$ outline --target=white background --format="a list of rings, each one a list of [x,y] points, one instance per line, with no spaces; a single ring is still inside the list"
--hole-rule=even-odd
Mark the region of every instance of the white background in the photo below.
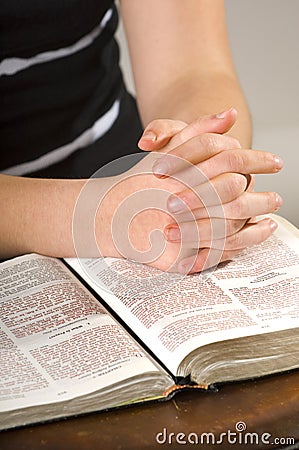
[[[284,170],[276,176],[262,175],[257,177],[257,190],[272,190],[277,191],[283,196],[284,203],[279,213],[299,227],[299,174],[298,170],[299,162],[299,0],[225,0],[227,15],[227,22],[229,35],[237,71],[250,106],[254,128],[254,138],[253,147],[257,149],[268,150],[280,155],[284,161]],[[134,86],[130,69],[128,52],[121,23],[117,34],[121,49],[121,63],[129,89],[134,92]],[[187,7],[188,1],[184,0]]]

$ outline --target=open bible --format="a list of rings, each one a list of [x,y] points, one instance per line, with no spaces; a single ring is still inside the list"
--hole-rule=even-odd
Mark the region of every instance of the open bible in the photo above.
[[[57,259],[34,254],[22,256],[0,264],[0,352],[0,429],[3,429],[147,401],[170,398],[175,392],[186,387],[206,390],[224,382],[251,378],[299,368],[299,231],[285,220],[275,216],[280,226],[273,236],[260,245],[247,249],[231,262],[221,264],[206,277],[199,274],[183,277],[176,274],[163,274],[158,270],[126,260],[111,258],[61,261]]]

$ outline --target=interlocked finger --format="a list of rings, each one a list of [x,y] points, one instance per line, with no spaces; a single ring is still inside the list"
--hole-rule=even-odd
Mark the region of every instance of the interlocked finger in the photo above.
[[[198,164],[219,153],[233,148],[240,148],[239,142],[234,138],[227,135],[222,135],[214,133],[204,133],[190,139],[172,150],[168,153],[161,153],[160,157],[156,162],[153,168],[153,171],[155,175],[163,177],[172,175],[178,172],[189,168],[190,164]]]
[[[200,272],[215,266],[222,262],[227,261],[235,257],[245,248],[262,242],[270,236],[274,232],[277,227],[276,223],[270,219],[265,219],[255,224],[246,225],[240,232],[227,238],[225,244],[224,249],[220,257],[218,248],[204,248],[199,251],[196,257],[192,256],[180,261],[178,268],[179,272],[185,274],[189,273],[190,274]],[[219,249],[223,250],[223,241],[221,241]]]
[[[167,240],[171,242],[182,242],[182,245],[194,248],[203,248],[202,242],[211,241],[224,238],[232,235],[239,231],[244,225],[244,220],[228,220],[217,218],[213,218],[211,219],[205,219],[194,222],[189,221],[178,224],[172,224],[167,226],[164,231],[164,234]]]
[[[191,189],[186,189],[176,195],[171,195],[168,200],[167,206],[169,211],[176,214],[195,209],[209,207],[220,203],[222,204],[230,202],[237,198],[245,191],[247,184],[247,180],[243,175],[234,173],[228,173],[226,174],[222,174],[210,181],[202,184]],[[218,196],[214,194],[215,192],[219,195]]]
[[[255,223],[249,223],[244,226],[240,231],[234,234],[227,237],[223,247],[223,239],[218,240],[206,241],[201,242],[202,247],[211,247],[220,249],[224,249],[226,251],[237,250],[241,250],[258,244],[262,242],[268,238],[277,228],[277,224],[273,220],[269,219],[264,219]]]
[[[210,179],[213,178],[221,173],[232,172],[248,174],[275,173],[282,169],[283,162],[279,157],[271,153],[257,150],[244,150],[240,151],[237,149],[233,149],[222,152],[219,152],[213,157],[199,163],[198,166],[203,173]]]

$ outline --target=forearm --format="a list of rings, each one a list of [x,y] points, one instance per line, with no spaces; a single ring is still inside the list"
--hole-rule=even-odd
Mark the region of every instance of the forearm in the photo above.
[[[81,190],[87,180],[36,179],[0,175],[0,257],[5,258],[31,252],[57,257],[71,257],[76,255],[73,239],[73,215]],[[103,251],[108,255],[113,254],[114,249],[112,240],[109,234],[109,225],[106,220],[109,214],[104,214],[100,219],[102,227],[98,238],[104,242]],[[105,192],[109,184],[109,179],[95,180],[97,192]],[[80,223],[84,224],[88,219],[87,215],[89,210],[88,206],[85,202],[84,209],[79,212]],[[93,256],[90,249],[85,245],[86,256]]]
[[[251,139],[251,124],[247,105],[238,81],[230,49],[226,25],[224,0],[162,0],[145,0],[141,2],[136,0],[121,0],[121,9],[128,41],[139,108],[144,126],[154,119],[178,119],[189,123],[203,115],[218,113],[231,107],[237,108],[239,114],[237,123],[231,133],[238,139],[244,147],[249,147]]]
[[[151,120],[159,118],[169,118],[182,120],[188,123],[199,117],[206,115],[220,112],[233,107],[237,109],[238,113],[238,120],[229,132],[229,134],[238,139],[243,147],[247,148],[251,148],[251,119],[246,100],[238,81],[233,75],[217,71],[209,71],[205,73],[187,73],[176,79],[162,89],[158,89],[153,98],[151,95],[150,102],[144,95],[139,100],[139,107],[144,125],[146,126]]]
[[[72,241],[72,215],[76,199],[82,186],[82,180],[52,180],[24,178],[0,175],[1,194],[0,209],[0,251],[2,257],[8,257],[30,252],[35,252],[52,256],[72,256],[74,252]]]

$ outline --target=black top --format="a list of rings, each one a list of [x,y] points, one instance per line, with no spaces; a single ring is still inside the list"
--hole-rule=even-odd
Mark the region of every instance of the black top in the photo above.
[[[44,2],[39,0],[1,0],[0,15],[1,40],[0,47],[0,94],[1,98],[0,121],[0,171],[13,175],[62,177],[87,177],[104,164],[122,155],[136,151],[136,143],[142,130],[135,102],[125,89],[119,66],[119,52],[114,36],[118,21],[117,10],[112,0],[53,0]]]

